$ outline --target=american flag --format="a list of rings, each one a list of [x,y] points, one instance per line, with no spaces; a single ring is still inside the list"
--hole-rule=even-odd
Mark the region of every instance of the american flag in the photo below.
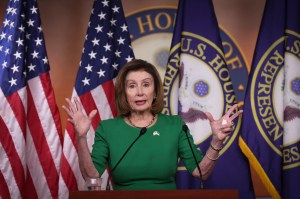
[[[94,118],[92,122],[92,127],[88,133],[88,142],[90,151],[94,140],[94,136],[95,130],[100,121],[117,116],[117,113],[114,102],[114,82],[120,68],[126,63],[134,58],[127,25],[125,19],[123,10],[121,0],[95,0],[91,14],[81,60],[72,96],[78,96],[80,101],[84,108],[86,114],[89,114],[92,110],[97,109],[98,113]],[[67,198],[68,192],[76,190],[82,190],[86,189],[84,180],[79,169],[75,130],[69,122],[66,127],[61,168],[60,189],[60,198]]]
[[[49,74],[50,69],[46,51],[37,2],[33,0],[10,0],[8,5],[0,34],[0,101],[1,99],[0,111],[0,198],[58,198],[58,185],[60,169],[60,163],[62,151],[62,138],[61,122]]]

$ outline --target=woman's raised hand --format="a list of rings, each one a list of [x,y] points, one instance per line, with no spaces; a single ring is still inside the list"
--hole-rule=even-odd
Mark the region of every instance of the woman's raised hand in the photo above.
[[[242,114],[243,110],[239,110],[233,114],[232,115],[233,111],[239,106],[236,104],[235,104],[226,112],[224,116],[217,120],[214,120],[213,116],[208,112],[205,113],[210,122],[210,123],[212,130],[213,135],[213,139],[217,139],[219,141],[224,141],[225,138],[231,133],[234,128],[234,125],[233,120]]]
[[[71,102],[71,100],[67,98],[66,99],[67,102],[69,106],[69,108],[65,107],[67,106],[61,106],[68,115],[69,116],[67,120],[71,123],[72,123],[75,128],[77,135],[78,138],[82,137],[86,137],[86,135],[91,126],[91,122],[94,116],[96,115],[97,111],[98,110],[92,110],[88,117],[85,116],[82,110],[82,106],[77,97],[74,97],[74,102]]]

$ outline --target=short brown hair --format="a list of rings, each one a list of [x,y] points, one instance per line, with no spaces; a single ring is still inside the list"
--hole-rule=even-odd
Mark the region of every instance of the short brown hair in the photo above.
[[[154,115],[162,111],[164,105],[163,98],[163,87],[161,79],[159,74],[155,66],[148,62],[140,59],[136,59],[131,61],[124,65],[122,69],[120,70],[118,75],[116,79],[115,88],[115,101],[116,105],[119,115],[124,116],[129,116],[131,111],[131,109],[128,103],[126,98],[125,85],[125,81],[126,77],[129,72],[134,71],[142,70],[148,73],[153,77],[155,89],[155,94],[156,98],[154,100],[152,104],[151,111]]]

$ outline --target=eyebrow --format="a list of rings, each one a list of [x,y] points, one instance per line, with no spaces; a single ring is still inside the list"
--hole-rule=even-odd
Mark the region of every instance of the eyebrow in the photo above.
[[[141,81],[148,81],[146,80],[154,81],[153,78],[149,77],[150,78],[146,78]],[[135,80],[129,79],[130,80],[125,80],[126,82],[133,81],[135,82]]]

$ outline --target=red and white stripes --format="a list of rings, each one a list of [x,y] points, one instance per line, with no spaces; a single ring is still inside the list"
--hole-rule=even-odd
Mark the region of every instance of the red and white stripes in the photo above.
[[[1,131],[0,136],[0,151],[1,189],[0,193],[3,198],[58,198],[58,184],[60,169],[60,163],[62,151],[62,137],[61,122],[50,79],[48,72],[28,81],[27,87],[20,90],[9,97],[5,97],[0,90],[0,99],[2,99],[0,110],[0,127]]]
[[[68,198],[69,191],[82,190],[86,190],[85,182],[82,176],[79,168],[77,148],[76,139],[76,135],[73,127],[69,122],[66,126],[66,130],[64,135],[63,154],[61,164],[61,173],[59,183],[59,199]],[[88,146],[91,151],[93,143],[94,142],[95,130],[99,124],[100,121],[106,119],[111,118],[116,116],[117,114],[114,103],[113,104],[114,98],[114,80],[111,80],[97,87],[90,92],[78,97],[84,108],[85,115],[89,113],[93,110],[97,108],[98,112],[94,118],[92,124],[93,128],[90,129],[88,133]],[[72,98],[78,95],[77,94],[74,88]],[[102,177],[103,179],[107,178],[107,172],[105,172]],[[106,183],[106,180],[103,180],[103,183]]]

